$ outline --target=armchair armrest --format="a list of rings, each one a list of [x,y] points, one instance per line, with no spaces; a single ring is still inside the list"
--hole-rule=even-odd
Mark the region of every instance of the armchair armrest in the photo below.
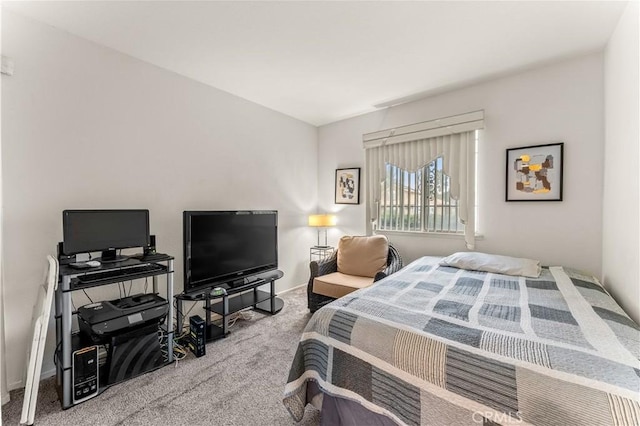
[[[313,292],[313,284],[314,278],[331,273],[337,272],[337,253],[334,253],[331,257],[318,261],[310,261],[310,277],[307,288],[308,306],[311,312],[314,312],[322,306],[332,301],[333,299],[326,296],[318,295]]]
[[[389,246],[388,263],[386,268],[382,271],[377,273],[374,278],[374,282],[378,281],[396,272],[401,269],[403,265],[401,256],[395,247],[390,244]]]
[[[334,253],[333,255],[325,259],[318,261],[311,261],[310,266],[311,278],[313,278],[335,272],[337,272],[337,253]]]

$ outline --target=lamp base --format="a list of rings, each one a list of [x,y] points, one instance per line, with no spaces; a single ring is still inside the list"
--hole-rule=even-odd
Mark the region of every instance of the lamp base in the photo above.
[[[332,246],[326,245],[317,245],[313,246],[313,248],[317,248],[322,249],[330,248]]]

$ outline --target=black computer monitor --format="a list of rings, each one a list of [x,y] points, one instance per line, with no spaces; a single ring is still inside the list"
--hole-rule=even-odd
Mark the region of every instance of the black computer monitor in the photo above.
[[[65,255],[102,251],[101,262],[111,262],[125,260],[125,256],[118,256],[116,251],[119,249],[137,247],[147,247],[150,241],[149,220],[149,210],[64,210],[63,215],[63,251]]]

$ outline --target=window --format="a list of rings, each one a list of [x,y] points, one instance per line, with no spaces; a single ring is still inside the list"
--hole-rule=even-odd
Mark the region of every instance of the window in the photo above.
[[[463,234],[467,249],[475,249],[476,193],[476,169],[478,140],[484,125],[484,111],[475,111],[469,113],[363,134],[366,162],[368,217],[374,230],[401,231],[421,233]]]
[[[426,232],[464,233],[464,226],[458,217],[458,202],[450,196],[450,177],[443,172],[443,157],[438,157],[426,166],[414,172],[410,172],[387,163],[385,169],[386,173],[381,185],[378,218],[378,230]]]

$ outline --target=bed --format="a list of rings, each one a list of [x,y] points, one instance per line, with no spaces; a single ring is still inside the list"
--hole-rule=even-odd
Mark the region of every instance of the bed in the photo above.
[[[439,264],[441,258],[427,256],[415,261],[402,270],[366,288],[350,294],[318,310],[310,320],[300,340],[285,388],[283,402],[295,421],[300,421],[308,402],[321,409],[322,424],[365,425],[452,425],[457,424],[640,425],[640,329],[622,310],[595,278],[564,267],[543,268],[539,277],[532,278],[460,269]]]

